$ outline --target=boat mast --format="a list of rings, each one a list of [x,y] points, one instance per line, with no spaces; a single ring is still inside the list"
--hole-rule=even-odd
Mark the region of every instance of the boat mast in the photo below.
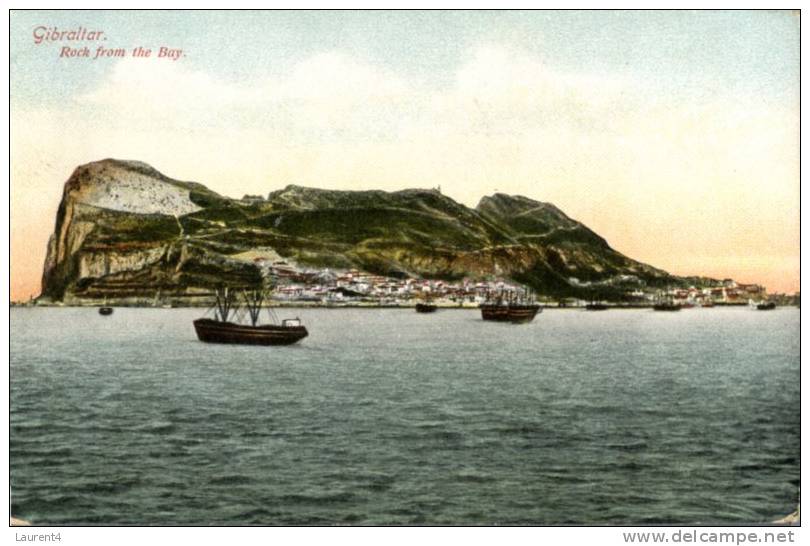
[[[217,289],[216,294],[216,307],[220,321],[227,322],[230,313],[234,302],[233,294],[230,293],[227,286],[221,289]]]
[[[251,291],[243,290],[243,297],[245,301],[245,305],[248,311],[251,321],[252,326],[256,326],[257,324],[264,297],[262,290],[253,290]]]

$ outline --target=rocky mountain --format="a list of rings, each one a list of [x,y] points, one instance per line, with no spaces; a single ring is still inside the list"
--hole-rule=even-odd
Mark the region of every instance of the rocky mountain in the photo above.
[[[42,296],[56,301],[77,302],[87,299],[151,298],[156,296],[182,298],[206,293],[220,283],[245,285],[262,282],[256,255],[273,255],[300,267],[354,268],[394,277],[408,276],[446,279],[503,277],[530,285],[543,295],[588,297],[598,290],[603,297],[619,298],[628,288],[683,283],[680,279],[614,251],[605,240],[552,205],[517,196],[497,194],[483,198],[473,210],[434,190],[374,191],[335,191],[289,186],[266,196],[246,196],[242,200],[224,197],[197,183],[174,180],[143,163],[108,159],[78,167],[66,183],[53,234],[49,242],[42,283]]]

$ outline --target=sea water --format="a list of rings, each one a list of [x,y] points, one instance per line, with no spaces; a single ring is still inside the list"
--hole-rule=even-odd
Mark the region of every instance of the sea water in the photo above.
[[[118,308],[107,318],[91,308],[13,308],[10,327],[10,457],[12,514],[37,524],[262,525],[309,524],[549,524],[760,523],[794,511],[799,493],[800,408],[799,311],[792,307],[762,313],[748,308],[687,309],[674,314],[642,310],[546,310],[528,325],[483,322],[477,310],[440,310],[432,315],[392,309],[293,309],[280,311],[281,318],[300,316],[311,336],[291,347],[225,346],[197,342],[192,324],[200,310]]]

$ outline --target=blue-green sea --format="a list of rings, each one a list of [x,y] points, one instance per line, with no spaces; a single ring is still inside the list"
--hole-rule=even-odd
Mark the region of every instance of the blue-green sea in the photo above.
[[[427,315],[404,309],[291,309],[279,311],[280,317],[300,316],[311,336],[291,347],[220,346],[198,342],[191,324],[200,310],[118,308],[107,318],[91,308],[12,308],[10,330],[10,457],[12,514],[37,524],[260,525],[761,523],[781,517],[795,510],[800,484],[800,311],[790,307],[762,313],[748,308],[689,309],[674,313],[634,310],[587,311],[547,309],[528,325],[485,323],[476,310],[443,310]]]

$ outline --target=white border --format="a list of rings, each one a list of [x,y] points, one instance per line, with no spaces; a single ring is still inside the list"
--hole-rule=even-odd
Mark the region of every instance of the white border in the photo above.
[[[61,533],[61,542],[53,544],[100,545],[226,544],[230,543],[263,544],[274,542],[336,546],[347,544],[360,546],[389,544],[393,546],[412,546],[416,543],[439,544],[490,544],[507,540],[511,546],[536,545],[542,542],[557,544],[566,542],[613,545],[625,545],[621,533],[631,531],[672,533],[696,528],[690,527],[449,527],[277,527],[220,527],[216,528],[194,527],[38,527],[10,527],[2,533],[7,536],[6,544],[19,543],[19,535]],[[347,8],[406,9],[510,8],[583,9],[604,8],[597,1],[585,1],[570,5],[517,1],[498,6],[480,0],[441,2],[402,2],[362,0],[345,4]],[[646,2],[632,1],[609,9],[681,9],[685,8],[712,9],[774,9],[765,2],[711,2],[685,6],[670,2]],[[8,456],[9,450],[8,405],[9,365],[6,351],[3,377],[5,381],[0,405],[3,409],[4,434],[1,455],[6,472],[2,472],[3,504],[8,512]],[[232,2],[227,8],[260,9],[340,9],[336,3],[313,1],[260,3],[255,1]],[[154,8],[161,9],[222,8],[222,3],[203,0],[190,5],[186,2],[162,2],[148,0],[119,7],[138,9]],[[2,283],[3,296],[9,302],[9,224],[7,220],[2,225],[3,256]],[[794,532],[797,542],[802,534],[802,528],[706,527],[697,531],[754,532]],[[86,1],[73,2],[73,8],[110,9],[110,2]],[[2,44],[3,73],[7,79],[9,73],[8,26]],[[53,1],[36,2],[36,9],[62,9],[64,3]],[[9,154],[3,158],[7,197],[10,189],[9,172]],[[1,330],[8,348],[8,315],[3,314]],[[8,198],[1,200],[4,217],[10,219]],[[802,426],[802,453],[807,454],[805,427]],[[806,223],[801,229],[803,242],[808,240]],[[20,1],[15,3],[20,9],[35,9]],[[801,206],[805,209],[807,192],[801,197]],[[7,131],[3,133],[7,151],[9,143]],[[8,123],[9,110],[4,107],[3,114]],[[802,379],[803,391],[807,382],[808,372]],[[802,28],[801,35],[804,43],[805,33]],[[805,396],[801,404],[804,413]],[[806,65],[802,56],[802,69]]]

